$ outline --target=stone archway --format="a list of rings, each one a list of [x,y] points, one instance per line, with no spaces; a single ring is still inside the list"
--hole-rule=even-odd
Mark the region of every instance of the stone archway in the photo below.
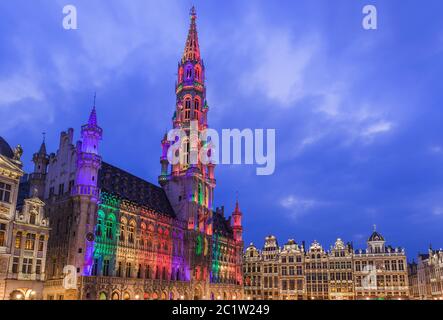
[[[116,291],[112,293],[111,299],[114,300],[120,300],[120,294]]]
[[[102,291],[102,292],[99,293],[98,299],[101,300],[108,300],[107,293]]]
[[[26,298],[26,296],[24,292],[20,290],[15,290],[10,293],[10,300],[25,300]]]

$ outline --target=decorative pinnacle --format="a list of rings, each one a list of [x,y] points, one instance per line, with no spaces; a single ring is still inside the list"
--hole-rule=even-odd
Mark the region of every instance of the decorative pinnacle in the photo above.
[[[91,126],[97,126],[97,122],[96,107],[96,92],[94,95],[94,99],[93,108],[90,115],[88,123]]]
[[[195,6],[191,6],[193,7],[190,9],[190,14],[191,18],[195,19],[197,16]]]

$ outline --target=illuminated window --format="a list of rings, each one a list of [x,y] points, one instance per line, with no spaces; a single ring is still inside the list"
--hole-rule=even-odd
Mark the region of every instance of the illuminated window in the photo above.
[[[25,247],[26,250],[34,250],[35,245],[36,235],[34,234],[29,234],[29,232],[26,236]]]
[[[189,120],[190,119],[191,105],[191,99],[189,98],[188,97],[185,101],[185,107],[184,118],[185,120]]]
[[[6,242],[6,224],[0,224],[0,246],[5,246]]]
[[[199,119],[200,103],[201,102],[197,99],[195,99],[194,104],[194,119],[197,120]]]
[[[3,202],[10,203],[11,199],[11,190],[12,186],[8,184],[0,182],[0,202]]]

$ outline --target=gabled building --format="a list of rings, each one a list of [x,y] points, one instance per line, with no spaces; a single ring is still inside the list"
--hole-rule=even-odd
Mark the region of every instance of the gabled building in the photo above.
[[[293,240],[289,240],[283,247],[279,247],[275,236],[266,237],[263,249],[259,250],[252,244],[245,250],[243,265],[245,297],[254,300],[330,300],[379,299],[409,299],[409,287],[405,253],[404,249],[387,246],[382,235],[374,230],[367,242],[367,250],[354,250],[351,243],[344,243],[339,237],[328,252],[315,240],[306,251],[304,242],[300,245]],[[438,292],[438,286],[434,284],[434,292]]]
[[[22,169],[21,155],[23,151],[19,145],[13,151],[6,141],[0,137],[0,300],[22,300],[43,299],[43,285],[45,278],[45,270],[46,254],[49,231],[49,220],[45,217],[44,208],[44,202],[39,199],[35,190],[32,196],[24,198],[19,210],[16,206],[19,190],[19,182],[24,173]]]

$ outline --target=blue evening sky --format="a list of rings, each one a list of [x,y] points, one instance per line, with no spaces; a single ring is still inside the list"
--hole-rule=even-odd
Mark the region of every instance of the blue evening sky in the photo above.
[[[217,166],[216,205],[225,204],[228,214],[233,210],[237,190],[243,213],[246,245],[252,241],[261,247],[265,235],[276,234],[281,245],[289,238],[310,243],[316,238],[328,249],[337,237],[354,242],[355,247],[363,247],[374,223],[390,244],[406,247],[410,260],[433,243],[436,248],[443,247],[443,129],[442,122],[443,26],[441,1],[398,0],[386,1],[367,0],[229,1],[220,1],[76,0],[2,0],[0,4],[0,134],[13,145],[23,144],[26,171],[32,169],[31,157],[41,144],[41,132],[47,132],[48,151],[56,152],[60,131],[73,127],[78,138],[79,128],[87,119],[96,90],[99,123],[105,131],[101,151],[105,160],[155,183],[160,170],[160,141],[165,131],[170,128],[175,101],[174,86],[178,62],[182,54],[189,23],[189,9],[193,3],[197,8],[200,44],[206,67],[210,125],[215,128],[275,128],[277,136],[276,173],[269,177],[255,176],[255,166]],[[362,7],[372,3],[378,8],[378,31],[367,31],[362,28]],[[62,7],[67,4],[77,5],[79,29],[67,31],[62,28]]]

